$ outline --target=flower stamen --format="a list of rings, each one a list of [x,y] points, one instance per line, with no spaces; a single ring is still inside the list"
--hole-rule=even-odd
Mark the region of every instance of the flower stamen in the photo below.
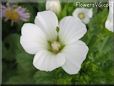
[[[60,41],[54,40],[56,41],[48,41],[48,46],[49,44],[48,49],[49,51],[55,54],[59,53],[64,47],[65,45],[60,42]]]
[[[55,41],[51,43],[51,45],[52,51],[56,53],[59,52],[60,48],[61,48],[61,44],[59,42]]]
[[[80,19],[84,19],[85,18],[85,14],[83,13],[79,13],[79,15],[78,15]]]
[[[12,9],[8,8],[5,13],[5,16],[9,19],[10,19],[14,21],[18,21],[20,17],[19,13],[16,11]]]
[[[59,32],[60,28],[59,30],[59,27],[56,27],[56,31]]]

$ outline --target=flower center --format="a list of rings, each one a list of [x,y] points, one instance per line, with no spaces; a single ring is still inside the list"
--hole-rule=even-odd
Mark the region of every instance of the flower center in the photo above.
[[[48,42],[48,46],[49,44],[48,49],[49,51],[55,54],[57,54],[63,49],[65,45],[64,45],[60,42],[56,40],[57,41],[51,41],[53,42],[49,41]]]
[[[61,48],[61,44],[59,42],[55,41],[51,43],[51,47],[53,52],[57,53],[60,49]]]
[[[13,9],[8,8],[5,13],[5,16],[9,19],[14,21],[18,21],[20,17],[19,13],[15,10]]]
[[[79,13],[79,15],[78,15],[80,19],[84,19],[85,18],[85,14],[83,13]]]
[[[59,38],[58,34],[57,36],[57,38],[53,40],[49,41],[51,40],[48,40],[48,50],[53,53],[56,54],[58,54],[65,46],[61,41]],[[57,33],[59,33],[60,30],[58,26],[56,29]]]

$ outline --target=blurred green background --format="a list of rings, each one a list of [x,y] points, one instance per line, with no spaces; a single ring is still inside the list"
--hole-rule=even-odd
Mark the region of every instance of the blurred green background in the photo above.
[[[99,7],[97,8],[93,8],[93,16],[91,20],[87,26],[88,31],[87,32],[85,36],[80,40],[82,40],[87,44],[89,48],[89,52],[86,59],[82,65],[81,69],[79,73],[74,75],[70,75],[64,72],[65,71],[61,68],[59,68],[51,72],[43,72],[38,70],[34,68],[32,64],[33,58],[33,56],[28,54],[25,52],[20,44],[21,27],[25,23],[23,22],[14,23],[13,26],[12,26],[10,21],[5,22],[3,18],[2,21],[2,50],[3,56],[2,60],[3,68],[2,80],[2,84],[68,84],[66,85],[75,84],[114,84],[114,42],[113,44],[114,38],[114,33],[113,33],[109,31],[105,28],[105,22],[107,18],[109,10],[105,7]],[[30,15],[30,19],[28,22],[34,23],[34,19],[38,11],[44,11],[45,9],[45,3],[15,3],[18,5],[24,7],[29,11]],[[58,16],[59,20],[66,16],[72,15],[72,13],[76,7],[74,4],[75,3],[69,3],[61,2],[62,10],[60,14]]]

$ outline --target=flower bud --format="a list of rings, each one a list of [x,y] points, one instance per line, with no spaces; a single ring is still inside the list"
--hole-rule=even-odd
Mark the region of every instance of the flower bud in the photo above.
[[[47,0],[46,3],[46,10],[50,10],[56,13],[57,14],[59,14],[61,10],[61,5],[59,0]]]

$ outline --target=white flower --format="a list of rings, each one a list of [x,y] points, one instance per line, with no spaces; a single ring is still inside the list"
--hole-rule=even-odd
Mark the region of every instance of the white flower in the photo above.
[[[78,18],[85,24],[89,23],[90,19],[90,17],[91,19],[93,15],[92,8],[91,9],[85,8],[76,8],[73,13],[73,16]]]
[[[61,10],[61,5],[59,0],[46,0],[46,10],[49,10],[55,12],[57,14],[59,14]]]
[[[114,15],[113,10],[114,5],[112,4],[114,4],[113,0],[111,0],[113,1],[109,0],[109,12],[108,17],[105,23],[105,27],[110,31],[114,32],[114,31],[113,18],[114,18],[113,15]]]
[[[29,23],[24,24],[22,28],[22,35],[20,39],[21,44],[25,50],[27,52],[30,54],[35,54],[34,60],[33,61],[33,65],[38,69],[44,71],[51,71],[59,67],[62,67],[67,73],[72,74],[76,74],[80,70],[82,62],[85,60],[88,50],[88,48],[85,43],[80,40],[79,39],[83,37],[87,30],[86,31],[86,26],[82,22],[77,19],[73,19],[75,18],[73,16],[69,16],[64,18],[58,24],[58,20],[55,14],[51,11],[44,11],[42,12],[38,12],[38,13],[35,19],[35,24]]]

